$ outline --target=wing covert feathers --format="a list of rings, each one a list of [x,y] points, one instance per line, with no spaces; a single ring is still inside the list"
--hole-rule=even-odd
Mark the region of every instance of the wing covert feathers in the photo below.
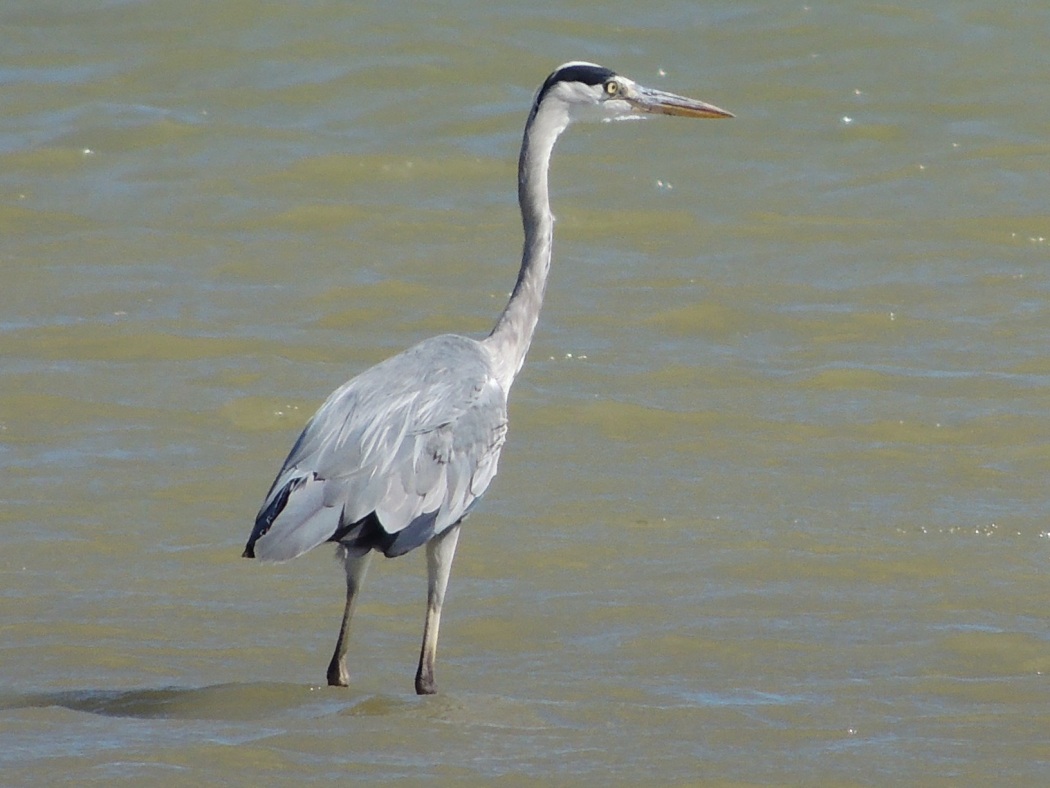
[[[429,339],[357,376],[332,394],[306,426],[278,474],[257,519],[244,555],[274,561],[291,559],[333,538],[355,550],[379,549],[387,555],[399,555],[418,546],[463,519],[495,476],[507,426],[506,395],[495,377],[487,351],[475,340],[449,335]]]

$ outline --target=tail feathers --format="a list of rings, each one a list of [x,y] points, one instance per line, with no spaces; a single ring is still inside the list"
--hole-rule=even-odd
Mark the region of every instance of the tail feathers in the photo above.
[[[435,536],[435,523],[438,515],[437,511],[419,516],[403,530],[391,533],[386,530],[375,512],[356,522],[343,525],[327,540],[340,543],[344,548],[357,553],[365,553],[371,550],[378,550],[389,558],[400,556],[425,543]]]
[[[435,527],[439,510],[423,514],[416,518],[403,529],[390,535],[381,530],[376,541],[376,547],[382,551],[386,557],[394,557],[402,555],[420,546],[433,538],[436,532]]]

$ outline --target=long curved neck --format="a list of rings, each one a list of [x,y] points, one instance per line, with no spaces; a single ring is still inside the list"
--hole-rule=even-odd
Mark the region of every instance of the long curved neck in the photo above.
[[[501,385],[506,392],[524,363],[538,321],[550,268],[554,218],[551,214],[548,193],[548,169],[555,142],[570,120],[565,105],[544,103],[534,108],[525,129],[519,160],[518,177],[518,193],[524,231],[524,241],[522,261],[517,280],[508,303],[489,336],[484,341],[492,353]]]

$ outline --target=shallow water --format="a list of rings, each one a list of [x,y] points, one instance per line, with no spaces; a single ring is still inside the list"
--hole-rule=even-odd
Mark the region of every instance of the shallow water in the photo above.
[[[436,9],[407,5],[127,2],[11,2],[1,10],[0,221],[0,473],[0,763],[6,784],[275,784],[347,780],[489,784],[494,778],[566,783],[1041,784],[1050,768],[1048,599],[1050,428],[1050,211],[1048,10],[980,2],[885,4],[662,3],[542,7],[462,1]],[[556,151],[551,183],[558,222],[553,279],[539,332],[511,401],[511,431],[498,478],[463,533],[442,631],[436,698],[411,695],[426,584],[420,554],[373,566],[353,631],[351,689],[321,687],[342,604],[342,575],[326,548],[276,568],[238,559],[260,501],[298,430],[328,392],[356,371],[434,332],[485,333],[512,286],[521,237],[512,184],[520,131],[534,89],[556,64],[578,57],[603,62],[644,83],[709,100],[738,114],[720,124],[670,120],[573,128]]]

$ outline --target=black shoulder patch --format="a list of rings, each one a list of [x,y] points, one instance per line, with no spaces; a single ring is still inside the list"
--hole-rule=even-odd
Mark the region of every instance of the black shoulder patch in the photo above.
[[[269,504],[258,513],[255,524],[242,556],[246,558],[255,558],[254,547],[256,541],[268,532],[273,523],[286,506],[290,496],[307,482],[306,477],[298,477],[287,483],[278,493]]]
[[[576,63],[563,66],[548,76],[540,90],[537,99],[541,100],[545,93],[555,85],[561,82],[578,82],[590,85],[597,85],[602,84],[615,75],[614,71],[603,67],[591,64]]]

